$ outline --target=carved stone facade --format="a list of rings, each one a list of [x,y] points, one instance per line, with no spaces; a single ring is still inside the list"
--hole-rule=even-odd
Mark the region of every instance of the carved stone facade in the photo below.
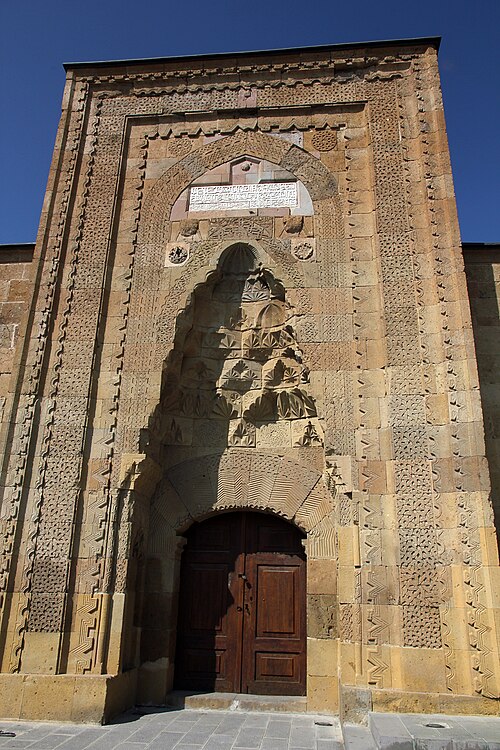
[[[184,534],[192,523],[219,512],[246,509],[278,514],[306,533],[308,634],[307,705],[312,711],[346,711],[353,701],[380,710],[496,713],[499,695],[498,624],[499,571],[473,337],[439,85],[436,39],[425,40],[198,58],[69,66],[61,120],[35,254],[30,306],[24,296],[25,318],[8,387],[4,391],[0,594],[1,634],[0,714],[11,717],[98,720],[136,702],[162,703],[173,684],[179,571]]]

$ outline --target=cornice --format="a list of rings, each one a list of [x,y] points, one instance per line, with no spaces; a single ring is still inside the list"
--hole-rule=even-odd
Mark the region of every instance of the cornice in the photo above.
[[[139,96],[157,96],[173,94],[194,94],[202,92],[248,89],[310,87],[316,85],[340,85],[366,81],[391,80],[405,76],[410,69],[413,58],[410,54],[397,57],[392,56],[383,60],[353,60],[325,64],[321,69],[298,65],[268,66],[243,66],[236,70],[173,71],[108,74],[96,74],[80,78],[90,85],[97,96],[113,97],[126,95]]]
[[[229,69],[230,63],[242,65],[241,60],[248,65],[250,61],[257,61],[266,58],[275,60],[275,65],[289,64],[292,59],[304,65],[313,64],[319,59],[332,61],[339,58],[348,57],[350,51],[356,56],[371,56],[377,59],[388,54],[388,50],[424,51],[431,46],[438,52],[441,40],[439,36],[414,38],[362,41],[305,46],[300,47],[194,54],[148,58],[115,60],[72,62],[64,63],[65,71],[88,69],[107,69],[121,67],[141,69],[162,66],[173,66],[177,69],[205,68],[210,65],[215,66],[219,61],[221,70]]]
[[[325,105],[317,104],[283,107],[278,110],[274,108],[258,107],[251,111],[233,110],[214,110],[207,112],[195,112],[183,113],[169,112],[150,119],[149,138],[162,138],[177,137],[185,135],[196,136],[202,133],[207,136],[217,134],[228,135],[236,132],[255,131],[270,133],[296,131],[321,130],[326,128],[339,129],[345,124],[346,111],[353,112],[362,111],[365,105],[365,101],[357,101],[344,105]],[[139,123],[144,126],[144,118],[140,116],[131,116],[129,120],[131,124]]]

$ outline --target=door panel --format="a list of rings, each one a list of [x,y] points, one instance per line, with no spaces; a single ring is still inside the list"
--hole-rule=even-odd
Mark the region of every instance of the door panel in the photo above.
[[[255,587],[256,632],[254,637],[297,637],[297,625],[295,617],[297,577],[298,568],[297,567],[257,564],[255,572],[256,579],[253,583]]]
[[[228,514],[194,526],[182,558],[177,637],[176,684],[178,688],[224,691],[234,691],[241,680],[242,596],[241,579],[239,575],[243,574],[244,556],[241,552],[241,521]]]
[[[305,559],[300,531],[277,517],[258,513],[242,512],[222,515],[191,527],[182,561],[180,606],[176,668],[176,685],[184,688],[267,694],[305,695],[306,662],[305,589]]]
[[[248,582],[245,599],[245,611],[243,664],[242,673],[244,682],[242,686],[243,692],[263,694],[305,695],[306,660],[305,645],[306,640],[305,619],[305,561],[296,556],[273,553],[250,553],[246,559],[246,571]]]
[[[295,662],[293,655],[285,654],[256,652],[255,657],[257,680],[263,680],[284,678],[287,679],[293,678],[295,673]]]
[[[189,623],[191,632],[208,633],[225,633],[227,622],[225,616],[228,604],[227,590],[228,572],[228,566],[224,564],[195,563],[190,563],[189,576],[192,583],[192,587],[188,594],[189,606]]]

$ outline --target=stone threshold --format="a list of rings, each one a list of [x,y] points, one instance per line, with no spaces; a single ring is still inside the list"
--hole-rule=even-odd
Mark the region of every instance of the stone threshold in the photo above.
[[[302,696],[276,696],[213,692],[202,693],[190,691],[174,690],[167,695],[166,705],[177,708],[198,709],[208,709],[217,710],[295,713],[305,713],[307,709],[307,698]]]

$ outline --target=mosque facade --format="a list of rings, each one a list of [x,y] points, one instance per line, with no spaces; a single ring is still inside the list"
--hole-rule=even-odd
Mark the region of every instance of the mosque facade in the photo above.
[[[461,246],[437,65],[438,39],[428,39],[68,66],[63,106],[34,256],[29,246],[5,249],[2,258],[2,447],[0,609],[0,716],[100,722],[135,704],[164,705],[173,691],[288,696],[310,710],[357,719],[369,710],[495,714],[499,695],[499,571],[493,507],[500,477],[495,427],[498,399],[496,291],[500,274],[494,247]]]

